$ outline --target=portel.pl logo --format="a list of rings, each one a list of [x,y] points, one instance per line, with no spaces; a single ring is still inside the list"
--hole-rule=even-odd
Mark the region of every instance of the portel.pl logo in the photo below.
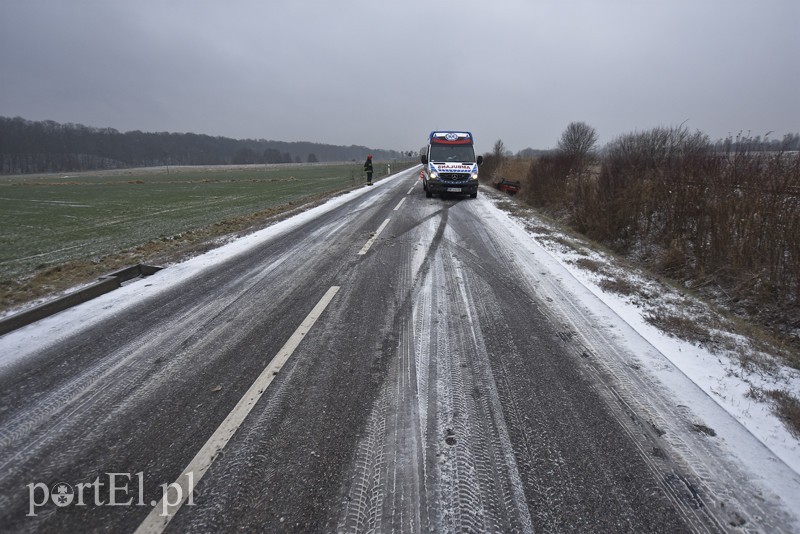
[[[139,472],[132,475],[128,473],[105,473],[105,479],[98,477],[92,482],[75,484],[74,486],[64,482],[59,482],[49,486],[40,482],[27,484],[29,499],[28,517],[36,517],[38,508],[53,505],[60,508],[71,506],[148,506],[154,507],[160,504],[162,516],[167,516],[169,508],[184,502],[184,491],[188,492],[185,504],[194,505],[193,499],[194,479],[192,471],[185,474],[186,480],[161,485],[162,497],[160,501],[151,500],[148,504],[144,499],[144,472]],[[131,488],[131,482],[138,478],[138,489]]]

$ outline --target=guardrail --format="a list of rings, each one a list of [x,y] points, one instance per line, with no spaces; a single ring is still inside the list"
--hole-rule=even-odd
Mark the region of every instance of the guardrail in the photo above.
[[[90,300],[119,288],[125,282],[136,278],[150,276],[163,268],[159,267],[138,264],[100,277],[97,282],[81,289],[19,313],[10,316],[0,320],[0,336],[54,314],[69,308]]]

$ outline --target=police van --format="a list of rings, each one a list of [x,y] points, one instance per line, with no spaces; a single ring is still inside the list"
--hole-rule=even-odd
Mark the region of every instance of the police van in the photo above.
[[[430,133],[428,146],[423,149],[421,156],[423,186],[427,198],[431,198],[435,194],[469,194],[471,198],[476,198],[478,190],[478,167],[483,161],[482,155],[476,158],[474,150],[474,140],[471,132],[459,131],[434,131]]]

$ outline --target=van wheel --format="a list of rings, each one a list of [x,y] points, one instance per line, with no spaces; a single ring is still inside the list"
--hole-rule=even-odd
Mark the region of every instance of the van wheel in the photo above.
[[[474,199],[477,198],[478,193],[476,192],[470,194],[470,198]]]
[[[430,190],[426,189],[425,191],[426,195],[426,198],[432,198],[432,192]]]

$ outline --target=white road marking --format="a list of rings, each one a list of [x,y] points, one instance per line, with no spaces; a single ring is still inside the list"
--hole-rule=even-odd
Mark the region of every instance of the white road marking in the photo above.
[[[358,253],[358,255],[362,255],[366,254],[369,249],[374,242],[389,222],[391,220],[387,218],[380,226],[374,234],[370,238]]]
[[[245,394],[180,475],[177,481],[169,486],[162,498],[136,530],[136,534],[153,533],[161,533],[187,499],[191,497],[194,488],[232,437],[300,343],[339,290],[340,286],[332,286],[312,310],[251,386]]]
[[[412,186],[407,193],[407,194],[411,194],[413,192],[414,188],[414,186]]]
[[[394,209],[393,211],[397,211],[401,206],[405,200],[405,197],[400,200],[400,201]]]

